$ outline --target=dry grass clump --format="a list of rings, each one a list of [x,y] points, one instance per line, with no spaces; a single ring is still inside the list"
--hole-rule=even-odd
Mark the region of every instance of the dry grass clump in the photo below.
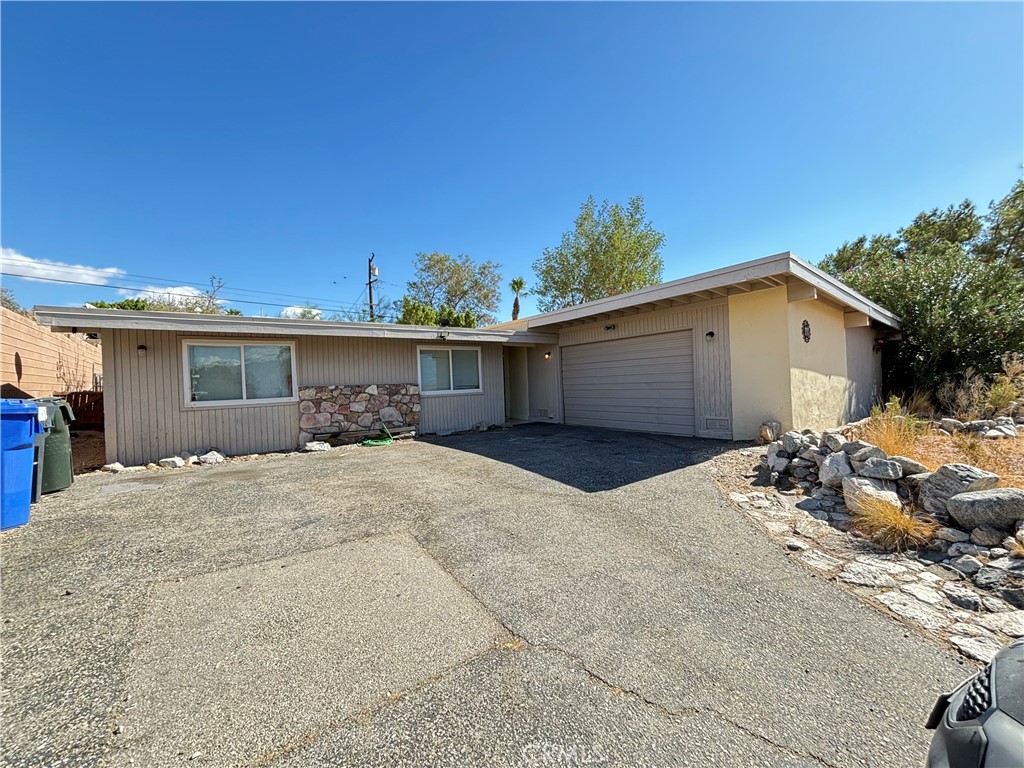
[[[1018,353],[1008,353],[1000,359],[1002,372],[996,374],[989,380],[969,368],[958,378],[944,382],[935,393],[935,397],[945,412],[965,421],[992,417],[1003,414],[1012,416],[1024,408],[1024,356]]]
[[[914,514],[910,511],[883,499],[872,497],[858,498],[856,511],[851,508],[854,528],[870,540],[889,550],[900,552],[910,549],[917,549],[927,544],[938,529],[937,523],[930,518]]]
[[[1024,559],[1024,544],[1018,542],[1016,540],[1009,550],[1009,557],[1013,558]]]
[[[914,452],[919,438],[928,432],[929,423],[914,416],[901,406],[899,398],[893,397],[883,407],[873,407],[869,422],[860,429],[860,435],[864,440],[881,448],[889,455],[914,457]]]

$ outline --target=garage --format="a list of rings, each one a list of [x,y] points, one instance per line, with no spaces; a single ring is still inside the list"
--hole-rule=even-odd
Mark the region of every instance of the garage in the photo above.
[[[693,331],[686,330],[674,332],[618,339],[563,347],[561,351],[565,424],[569,424],[691,436],[695,434],[695,411]]]

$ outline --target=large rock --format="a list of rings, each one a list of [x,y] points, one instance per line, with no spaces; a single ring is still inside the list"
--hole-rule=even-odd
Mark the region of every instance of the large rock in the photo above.
[[[870,459],[888,459],[888,454],[882,449],[876,446],[870,444],[849,455],[855,466],[859,463],[867,462]]]
[[[848,456],[845,452],[839,451],[825,457],[819,471],[819,481],[826,486],[836,488],[842,488],[843,478],[853,475],[854,471],[850,463]]]
[[[988,490],[996,487],[1000,480],[999,476],[970,465],[957,463],[944,465],[919,484],[919,503],[928,512],[943,516],[948,514],[947,503],[951,498],[968,492]],[[971,524],[968,528],[975,528],[977,524]]]
[[[1001,545],[1003,538],[1005,538],[1005,532],[990,525],[982,525],[973,529],[970,536],[970,541],[975,544],[987,547],[996,547]]]
[[[842,479],[842,488],[847,507],[852,512],[857,512],[863,509],[862,502],[867,499],[879,499],[899,508],[901,504],[895,484],[889,481],[850,476]]]
[[[379,417],[382,421],[390,423],[402,423],[404,420],[400,412],[395,408],[391,406],[386,406],[380,410]]]
[[[951,434],[965,431],[965,425],[961,421],[951,418],[943,418],[940,423],[940,427]]]
[[[971,575],[980,571],[983,566],[981,562],[976,558],[970,555],[962,555],[950,561],[949,565],[964,574]]]
[[[800,451],[805,444],[804,437],[801,433],[795,431],[791,431],[782,435],[781,440],[783,450],[793,456]]]
[[[980,597],[974,590],[949,582],[943,585],[942,590],[951,603],[963,609],[976,612],[982,611],[982,605]]]
[[[975,617],[975,621],[990,630],[997,631],[1014,638],[1024,637],[1024,609],[1012,611],[980,615]]]
[[[225,460],[224,456],[216,451],[212,450],[200,456],[199,457],[199,463],[206,465],[223,463]]]
[[[952,543],[958,543],[967,542],[971,536],[968,533],[957,528],[947,527],[940,527],[935,533],[934,538],[940,540]]]
[[[855,585],[881,588],[886,587],[896,587],[896,581],[882,569],[863,563],[849,562],[837,577],[842,581]]]
[[[888,459],[900,465],[904,476],[921,474],[928,472],[927,466],[911,458],[900,456],[892,456]]]
[[[822,436],[822,444],[832,451],[840,451],[847,441],[841,433],[827,432]]]
[[[872,457],[862,462],[857,473],[864,477],[889,480],[899,480],[903,475],[903,471],[901,465],[896,462],[876,457]]]
[[[966,529],[973,529],[983,525],[988,525],[1003,530],[1011,530],[1017,520],[1024,518],[1024,489],[1014,488],[994,488],[995,482],[986,489],[973,489],[956,495],[949,499],[947,505],[948,512],[959,525]],[[999,477],[991,475],[997,483]],[[922,498],[924,493],[922,485]]]
[[[944,613],[923,603],[914,597],[897,591],[890,591],[875,595],[874,599],[886,605],[893,613],[917,623],[928,629],[938,629],[948,625],[952,622]]]
[[[185,466],[185,460],[177,456],[164,458],[159,460],[158,465],[164,468],[180,468]]]
[[[950,635],[949,642],[968,657],[986,663],[991,661],[998,652],[1002,649],[1002,645],[998,640],[986,635],[973,637],[961,635]]]

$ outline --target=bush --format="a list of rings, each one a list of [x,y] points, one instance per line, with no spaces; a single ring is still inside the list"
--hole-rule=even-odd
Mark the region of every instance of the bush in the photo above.
[[[871,416],[868,422],[860,431],[860,436],[865,440],[879,447],[889,455],[912,456],[918,439],[921,435],[926,434],[929,428],[929,422],[918,418],[909,412],[902,406],[899,398],[893,397],[882,407],[876,406],[872,408]]]
[[[902,551],[919,548],[925,545],[931,540],[938,528],[937,522],[928,517],[916,515],[909,510],[876,497],[866,497],[858,501],[858,510],[852,511],[854,528],[872,541],[889,550]]]
[[[971,368],[967,368],[963,375],[955,379],[946,380],[936,391],[936,398],[946,413],[960,420],[967,421],[982,418],[987,412],[989,408],[989,386],[983,377],[979,375]]]

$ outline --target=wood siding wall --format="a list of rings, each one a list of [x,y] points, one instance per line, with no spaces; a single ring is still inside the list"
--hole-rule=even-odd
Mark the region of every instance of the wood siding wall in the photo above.
[[[98,344],[79,334],[54,333],[31,318],[5,308],[0,308],[0,370],[6,396],[17,397],[16,389],[35,397],[49,396],[59,392],[93,389],[94,374],[102,374],[102,354]]]
[[[199,337],[238,338],[230,335],[124,330],[103,333],[107,372],[105,409],[108,462],[117,461],[127,465],[154,461],[183,450],[215,447],[230,455],[295,449],[299,437],[298,403],[186,409],[184,397],[182,339]],[[311,386],[382,383],[417,383],[417,341],[321,336],[304,336],[296,338],[272,337],[263,340],[295,340],[298,387]],[[482,421],[490,425],[504,422],[504,398],[500,344],[482,344],[483,394],[422,397],[420,432],[468,429]],[[146,345],[146,354],[140,357],[137,346]]]
[[[694,352],[694,380],[696,405],[696,432],[698,436],[731,439],[732,429],[728,307],[725,298],[614,318],[562,329],[560,333],[560,346],[566,346],[692,329]],[[714,336],[710,341],[705,337],[708,331],[714,331]],[[607,325],[615,325],[614,330],[604,330]]]

